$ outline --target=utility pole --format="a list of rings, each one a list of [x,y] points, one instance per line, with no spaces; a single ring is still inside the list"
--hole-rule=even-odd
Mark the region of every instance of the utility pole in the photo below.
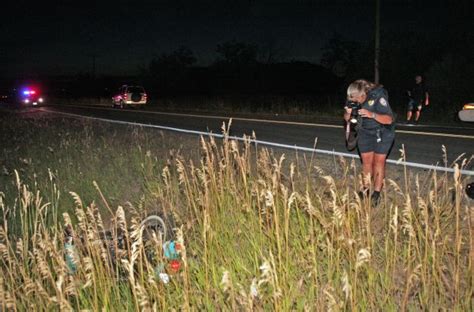
[[[379,65],[380,43],[380,0],[375,0],[376,2],[375,23],[375,50],[374,71],[374,82],[378,85],[380,80],[379,73]]]
[[[92,56],[92,78],[95,79],[96,75],[96,57],[98,56],[94,53]]]
[[[97,55],[95,55],[95,53],[91,55],[92,59],[92,66],[91,73],[92,79],[95,79],[95,63]]]

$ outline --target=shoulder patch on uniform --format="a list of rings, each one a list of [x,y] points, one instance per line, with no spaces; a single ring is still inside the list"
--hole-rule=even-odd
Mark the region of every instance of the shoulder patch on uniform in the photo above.
[[[387,102],[386,99],[382,97],[379,101],[381,105],[386,106],[387,106]]]
[[[374,100],[369,100],[368,103],[369,107],[370,106],[374,105]]]

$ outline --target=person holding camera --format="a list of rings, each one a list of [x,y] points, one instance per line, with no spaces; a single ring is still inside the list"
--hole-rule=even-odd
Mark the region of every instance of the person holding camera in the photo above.
[[[385,169],[386,159],[393,144],[395,136],[394,122],[393,113],[389,104],[387,91],[382,86],[363,79],[359,79],[351,83],[347,89],[347,101],[345,107],[344,118],[346,122],[354,122],[351,118],[351,116],[357,115],[357,147],[361,157],[364,180],[364,184],[363,188],[359,194],[362,196],[368,196],[372,178],[374,184],[371,199],[374,204],[378,204],[385,176]]]

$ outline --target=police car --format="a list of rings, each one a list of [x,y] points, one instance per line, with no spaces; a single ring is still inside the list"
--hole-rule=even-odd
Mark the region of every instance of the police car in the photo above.
[[[458,113],[458,116],[461,121],[468,122],[474,122],[474,102],[472,103],[468,103],[463,106],[462,111],[461,109]]]
[[[38,88],[28,87],[24,87],[19,90],[19,92],[17,100],[21,106],[37,106],[43,104],[45,101],[44,96],[43,96]]]

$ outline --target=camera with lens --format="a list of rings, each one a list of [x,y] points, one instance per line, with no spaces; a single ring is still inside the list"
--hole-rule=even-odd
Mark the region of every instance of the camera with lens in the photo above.
[[[349,121],[353,124],[357,124],[358,120],[359,112],[360,107],[361,109],[361,104],[351,101],[352,102],[348,102],[347,107],[352,109]]]

